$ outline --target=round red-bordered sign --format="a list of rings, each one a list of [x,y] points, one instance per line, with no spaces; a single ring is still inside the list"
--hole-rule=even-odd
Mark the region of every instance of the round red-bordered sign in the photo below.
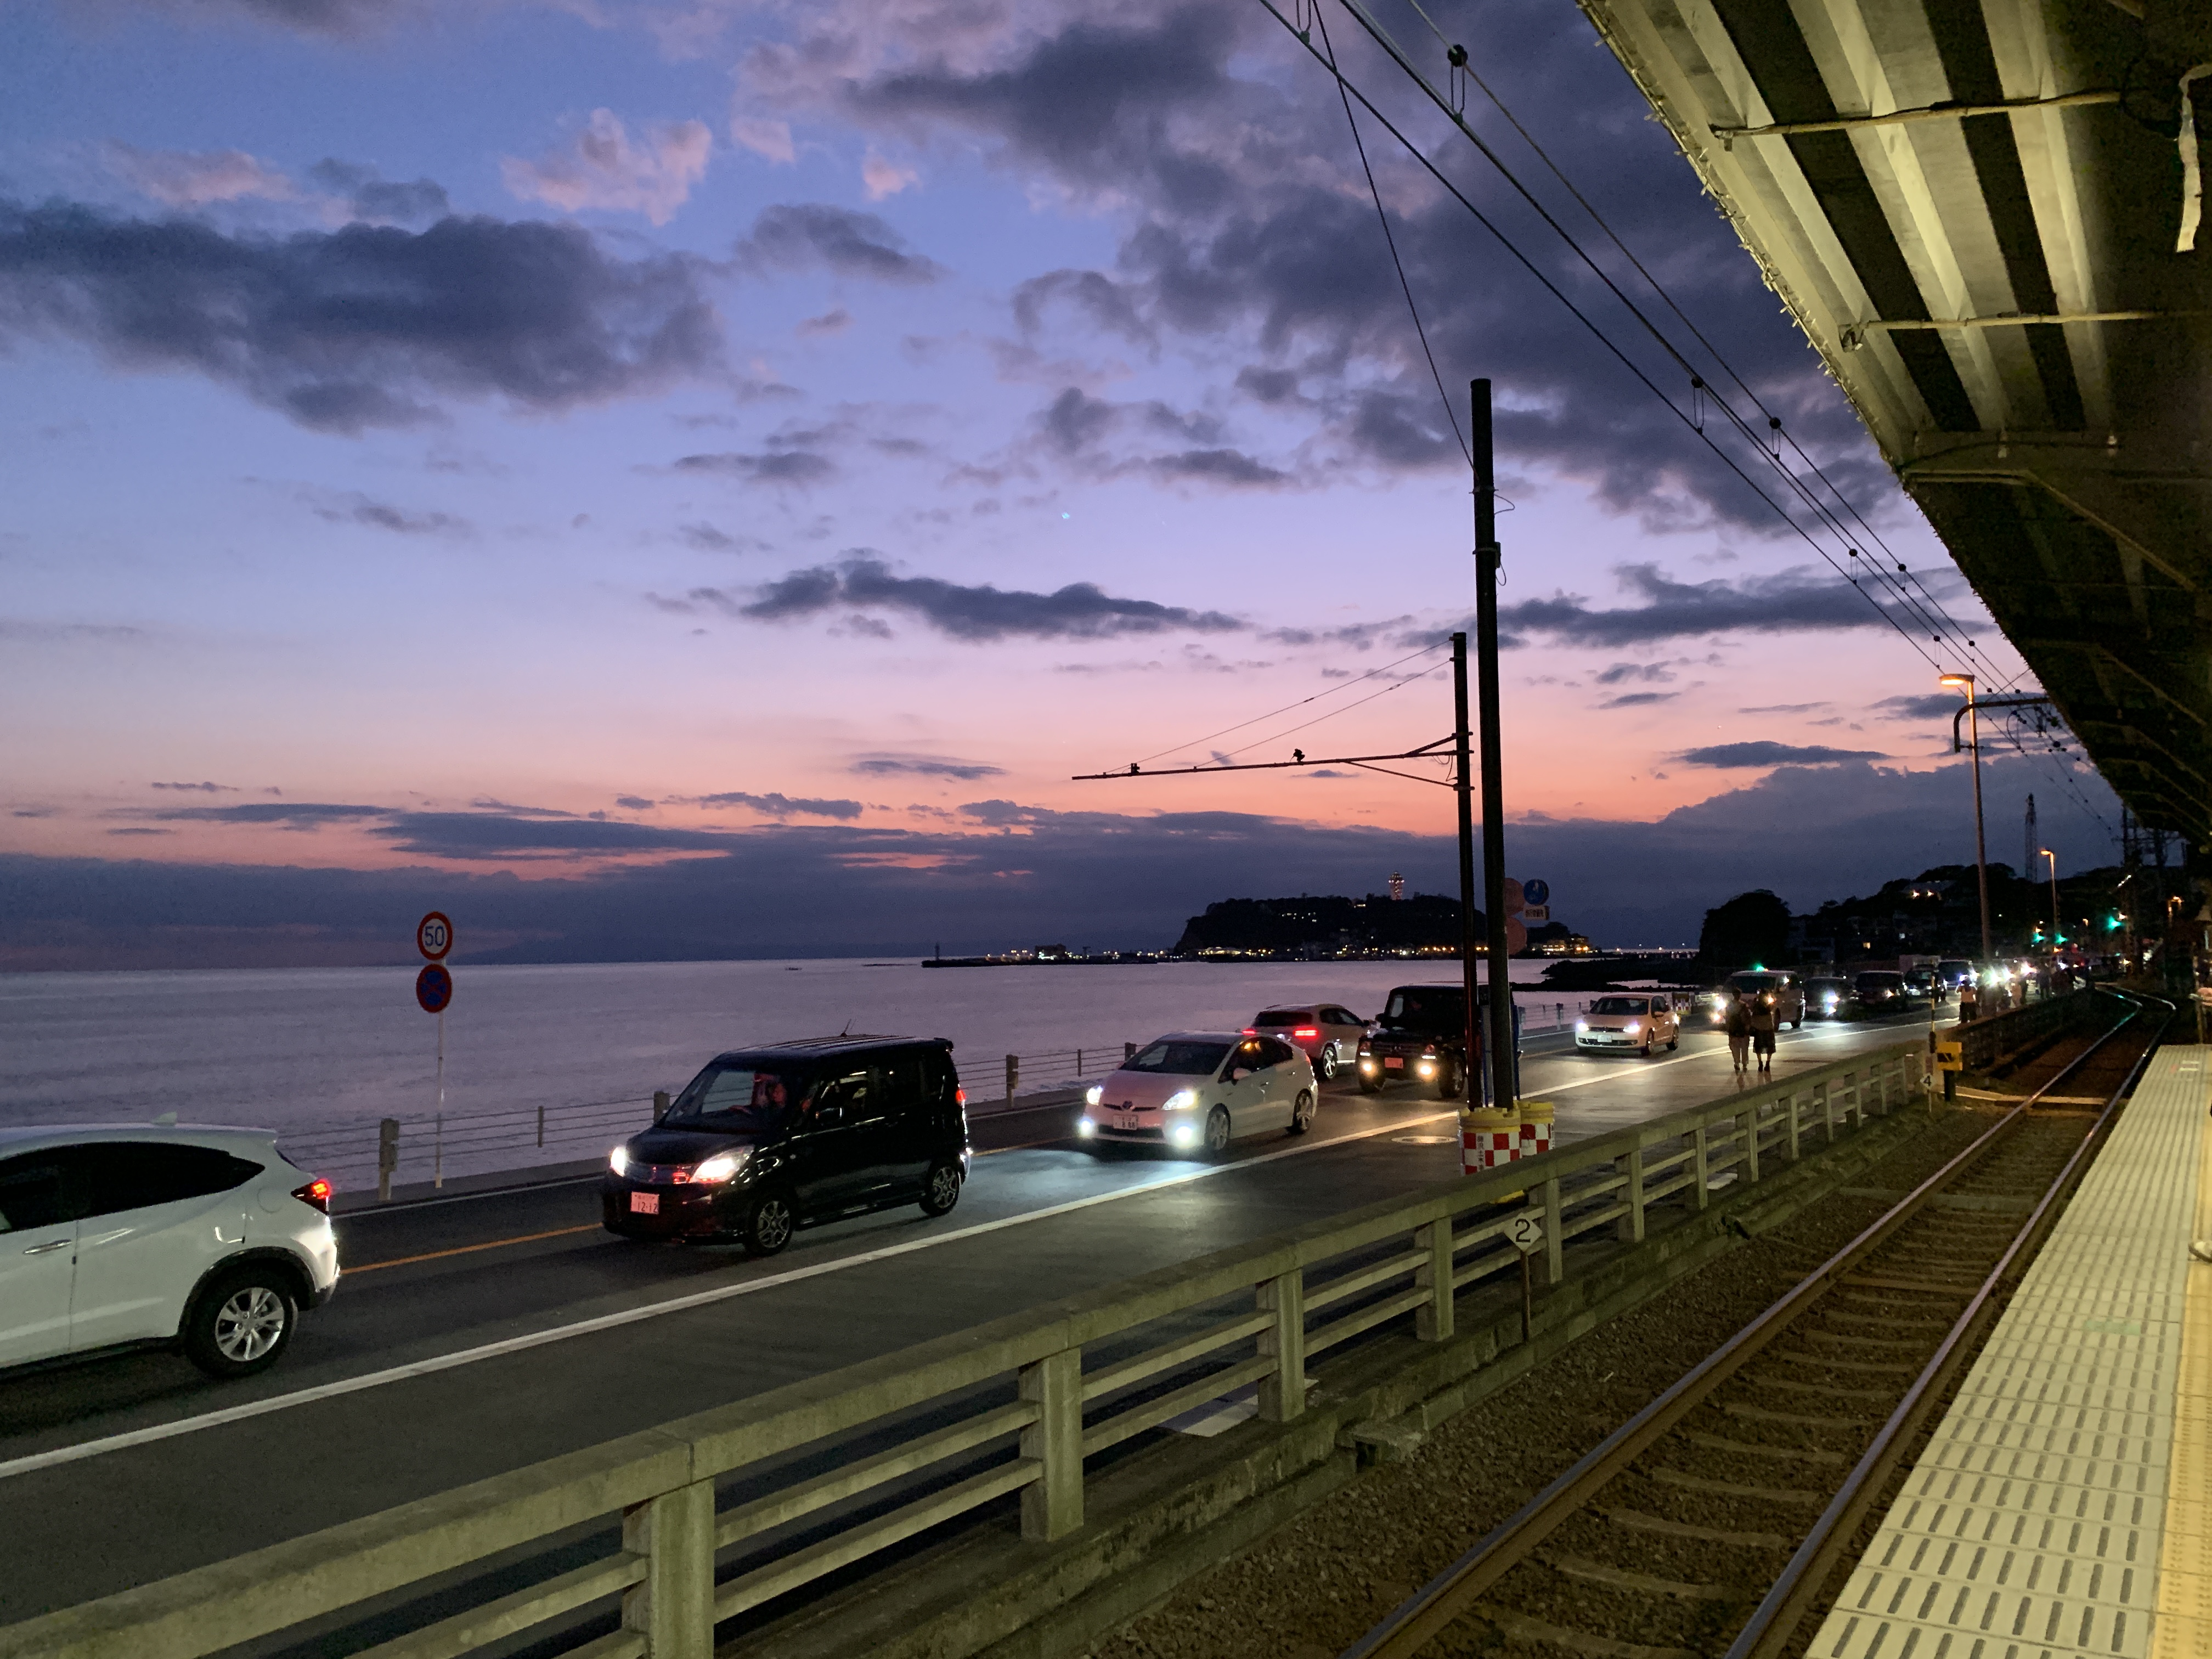
[[[426,915],[418,924],[416,939],[418,950],[423,957],[434,963],[442,961],[451,950],[453,941],[453,928],[449,918],[442,912],[433,911]]]
[[[424,1012],[435,1014],[442,1012],[450,1004],[453,991],[453,981],[450,971],[441,965],[434,963],[427,964],[420,972],[415,988],[418,1004]]]

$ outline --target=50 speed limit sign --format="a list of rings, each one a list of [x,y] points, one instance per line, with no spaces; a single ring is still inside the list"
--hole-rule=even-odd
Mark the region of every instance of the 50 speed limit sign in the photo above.
[[[448,917],[442,912],[434,911],[426,915],[418,924],[416,940],[420,953],[431,962],[440,962],[448,954],[453,941],[453,926]]]

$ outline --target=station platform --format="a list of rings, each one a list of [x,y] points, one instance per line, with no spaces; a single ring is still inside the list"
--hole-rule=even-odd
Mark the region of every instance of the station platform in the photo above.
[[[2087,1655],[2161,1659],[2212,1656],[2212,1265],[2192,1258],[2191,1243],[2212,1235],[2212,1048],[2161,1048],[2005,1311],[1808,1651],[1813,1659],[2063,1659]]]

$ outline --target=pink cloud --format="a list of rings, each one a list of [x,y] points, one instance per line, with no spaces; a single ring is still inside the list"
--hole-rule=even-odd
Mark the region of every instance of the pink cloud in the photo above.
[[[867,198],[872,201],[880,201],[908,188],[918,182],[918,173],[911,167],[893,162],[879,155],[872,148],[866,153],[862,166],[862,177]]]
[[[104,146],[105,160],[111,171],[141,194],[170,206],[192,207],[250,198],[276,200],[293,199],[297,192],[288,177],[248,154],[236,149],[201,152],[148,150],[112,140]]]
[[[795,149],[788,122],[733,115],[730,122],[730,136],[733,143],[772,161],[788,165],[796,161]]]
[[[511,157],[501,159],[501,177],[507,189],[520,199],[542,201],[570,213],[590,209],[639,212],[657,226],[666,223],[688,198],[691,187],[704,173],[712,153],[712,132],[698,120],[649,126],[635,138],[611,110],[596,109],[569,149],[549,152],[533,162]]]

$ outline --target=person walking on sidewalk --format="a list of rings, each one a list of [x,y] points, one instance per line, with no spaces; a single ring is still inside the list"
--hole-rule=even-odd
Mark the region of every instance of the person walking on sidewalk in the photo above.
[[[1771,1074],[1772,1058],[1775,1053],[1779,1020],[1776,1000],[1770,994],[1754,999],[1749,1015],[1752,1044],[1759,1072]]]
[[[1730,998],[1723,1017],[1723,1024],[1735,1073],[1740,1075],[1749,1068],[1752,1026],[1745,998],[1738,996]]]

